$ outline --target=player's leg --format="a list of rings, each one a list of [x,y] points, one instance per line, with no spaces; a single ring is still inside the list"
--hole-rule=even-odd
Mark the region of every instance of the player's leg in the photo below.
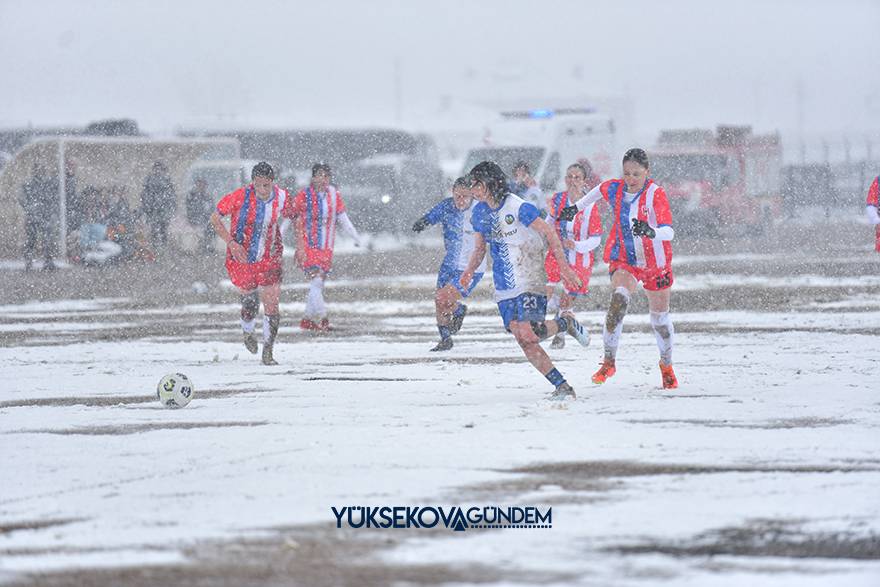
[[[567,397],[575,398],[575,392],[552,362],[550,358],[540,345],[542,328],[535,326],[538,322],[531,322],[511,321],[509,327],[528,360],[555,388],[550,399],[561,400]]]
[[[599,369],[592,377],[593,383],[602,384],[616,372],[615,360],[623,327],[623,321],[626,314],[631,295],[635,291],[638,281],[628,270],[618,269],[612,273],[611,278],[612,293],[603,330],[604,353],[603,362]]]
[[[671,287],[660,290],[652,290],[646,289],[646,294],[648,298],[651,325],[654,332],[660,354],[660,366],[663,388],[677,388],[678,382],[672,367],[672,356],[674,337],[674,327],[669,314]]]
[[[258,343],[255,331],[255,327],[256,317],[259,310],[260,298],[255,286],[254,289],[240,288],[241,312],[241,325],[244,336],[243,337],[245,346],[250,353],[256,354],[258,347]]]
[[[301,328],[309,330],[319,330],[322,319],[326,318],[326,308],[323,295],[325,277],[323,272],[317,267],[306,269],[306,276],[309,282],[309,288],[306,299],[306,304],[304,317],[300,324]]]
[[[263,304],[264,310],[263,335],[263,344],[262,363],[265,365],[277,365],[273,355],[274,344],[276,339],[280,323],[280,312],[279,308],[280,290],[280,268],[277,272],[277,282],[273,275],[267,279],[268,283],[260,287],[260,298]]]
[[[461,294],[450,282],[435,291],[435,305],[437,325],[440,336],[440,341],[431,351],[443,351],[451,349],[453,345],[452,336],[452,326],[453,316],[454,312],[460,304]]]
[[[572,299],[567,292],[563,291],[557,294],[558,298],[556,314],[557,319],[562,316],[570,314],[572,318],[574,316],[571,312]],[[565,330],[559,332],[554,336],[550,346],[553,349],[560,349],[565,347]]]

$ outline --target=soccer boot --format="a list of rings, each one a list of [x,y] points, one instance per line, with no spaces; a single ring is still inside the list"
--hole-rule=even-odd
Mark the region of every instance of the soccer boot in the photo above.
[[[306,318],[303,318],[300,323],[300,328],[303,330],[319,330],[319,325],[310,319]]]
[[[557,333],[553,338],[550,345],[550,349],[561,349],[565,347],[565,333]]]
[[[456,334],[461,328],[465,317],[467,313],[467,306],[462,304],[462,311],[459,316],[453,315],[449,325],[449,330],[450,334]]]
[[[262,364],[264,365],[271,366],[278,365],[273,356],[273,345],[264,344],[263,348],[262,357]]]
[[[549,395],[548,399],[551,401],[562,401],[568,399],[576,400],[576,395],[574,389],[566,382],[564,382],[556,387],[555,391]]]
[[[597,372],[593,374],[591,379],[594,384],[602,384],[616,373],[615,361],[612,359],[605,359]]]
[[[587,347],[590,342],[590,335],[587,329],[582,326],[575,318],[573,314],[567,313],[563,316],[567,319],[567,328],[566,332],[571,336],[576,339],[581,346]]]
[[[433,348],[432,347],[431,352],[445,351],[449,350],[453,348],[453,341],[451,337],[447,337],[447,338],[440,340],[438,344]]]
[[[672,365],[664,365],[661,361],[659,364],[662,378],[662,385],[664,389],[674,389],[678,387],[678,383]]]
[[[243,335],[244,344],[247,350],[252,354],[256,354],[258,350],[258,342],[256,337],[254,331],[249,332],[244,332]]]
[[[333,330],[329,322],[328,318],[324,317],[326,318],[322,318],[316,329],[321,332],[329,332]]]

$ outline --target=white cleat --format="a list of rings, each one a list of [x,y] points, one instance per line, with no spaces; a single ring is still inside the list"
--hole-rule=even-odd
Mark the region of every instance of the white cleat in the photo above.
[[[568,322],[568,326],[566,332],[571,336],[576,339],[581,346],[587,347],[590,343],[590,336],[589,331],[585,328],[575,319],[573,315],[569,314],[565,316]]]

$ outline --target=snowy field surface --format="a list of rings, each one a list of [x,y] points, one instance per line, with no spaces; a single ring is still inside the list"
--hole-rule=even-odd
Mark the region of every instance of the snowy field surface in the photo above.
[[[285,279],[277,367],[265,367],[240,344],[235,297],[218,266],[201,278],[208,290],[181,285],[181,301],[146,300],[109,287],[92,297],[4,295],[0,312],[0,585],[492,584],[497,585],[880,585],[880,258],[867,250],[808,263],[782,255],[755,253],[718,258],[682,255],[673,292],[678,390],[661,390],[656,348],[641,294],[626,321],[616,376],[600,387],[589,382],[599,362],[608,277],[597,267],[592,297],[579,314],[594,336],[589,349],[570,342],[550,355],[577,391],[578,399],[559,405],[544,399],[551,386],[524,361],[512,338],[504,333],[486,282],[479,286],[454,349],[442,355],[426,352],[435,343],[432,258],[391,277],[346,270],[326,290],[335,332],[314,337],[296,330],[305,292],[298,274]],[[332,506],[486,506],[552,507],[552,528],[480,529],[337,529]],[[160,376],[177,370],[191,377],[196,397],[185,410],[164,409],[154,397]],[[4,282],[22,274],[9,266],[1,271]],[[66,280],[82,278],[81,269],[68,268]]]

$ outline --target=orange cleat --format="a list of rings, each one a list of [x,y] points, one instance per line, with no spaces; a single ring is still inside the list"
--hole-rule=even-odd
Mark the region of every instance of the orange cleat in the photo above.
[[[664,389],[674,389],[678,387],[678,383],[672,365],[665,365],[661,362],[659,365],[662,377],[662,384]]]
[[[616,373],[615,361],[612,359],[605,359],[597,372],[593,374],[591,379],[594,384],[602,384]]]

